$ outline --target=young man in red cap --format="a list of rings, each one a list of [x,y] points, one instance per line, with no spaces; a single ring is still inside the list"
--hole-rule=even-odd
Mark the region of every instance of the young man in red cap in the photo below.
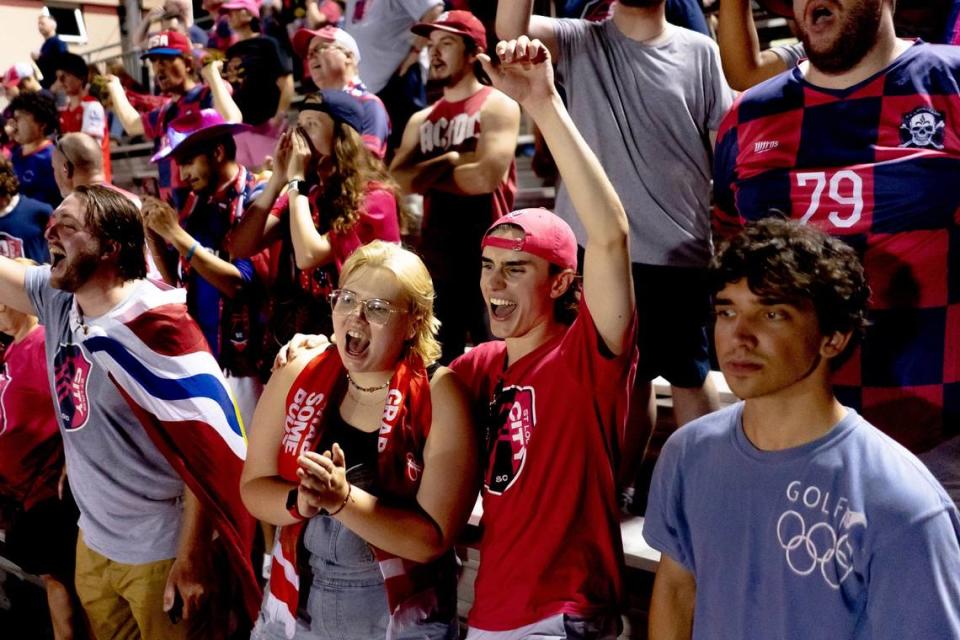
[[[711,380],[706,326],[709,316],[709,297],[706,287],[706,267],[712,252],[710,225],[711,133],[716,130],[733,99],[721,71],[717,46],[708,36],[668,24],[665,0],[617,0],[612,18],[601,22],[531,16],[533,0],[498,3],[497,34],[505,38],[539,38],[551,50],[569,111],[622,197],[630,220],[631,248],[639,318],[638,344],[640,359],[633,398],[630,437],[621,474],[624,508],[631,508],[634,482],[638,497],[645,495],[649,468],[638,470],[658,416],[652,381],[661,376],[671,384],[674,423],[678,426],[720,407],[717,392]],[[583,235],[565,185],[559,185],[555,211],[571,225],[582,243]]]
[[[363,128],[360,132],[366,146],[379,158],[384,158],[387,150],[387,141],[390,131],[390,122],[383,102],[374,94],[369,92],[359,76],[358,67],[361,55],[355,40],[345,30],[332,26],[326,26],[320,29],[300,29],[292,38],[293,51],[304,63],[314,84],[321,90],[325,89],[343,91],[358,99],[364,112]]]
[[[466,383],[478,407],[489,407],[484,425],[485,445],[481,557],[468,639],[573,638],[615,638],[618,633],[622,556],[615,472],[636,359],[634,300],[626,213],[612,185],[572,121],[555,89],[549,52],[538,40],[524,47],[502,41],[496,48],[502,64],[495,69],[485,55],[479,58],[495,86],[520,102],[544,135],[587,234],[581,292],[577,282],[577,241],[569,225],[543,208],[517,211],[497,220],[483,236],[481,290],[490,314],[492,333],[503,340],[480,344],[451,365]]]
[[[120,121],[126,133],[131,136],[142,135],[153,140],[156,152],[167,145],[166,135],[169,124],[178,117],[202,109],[215,107],[227,121],[238,122],[243,118],[233,101],[225,101],[223,95],[196,81],[194,73],[195,67],[191,44],[185,35],[176,31],[165,31],[150,36],[147,48],[141,56],[150,61],[155,79],[162,93],[170,96],[170,100],[152,111],[141,115],[131,104],[118,77],[110,75],[108,89],[113,111]],[[178,182],[174,165],[170,160],[165,160],[158,165],[161,198],[173,197],[175,202],[181,203],[186,196],[186,190]]]
[[[443,85],[443,98],[410,118],[390,170],[405,190],[425,194],[421,252],[434,280],[437,297],[434,311],[441,322],[439,338],[443,346],[443,363],[462,354],[469,335],[475,345],[489,337],[482,300],[474,289],[463,285],[478,280],[480,264],[479,243],[488,225],[511,209],[515,192],[515,153],[520,112],[515,102],[495,89],[481,85],[475,70],[477,56],[486,48],[486,32],[481,22],[468,11],[450,11],[434,22],[415,25],[414,33],[429,38],[431,78]]]

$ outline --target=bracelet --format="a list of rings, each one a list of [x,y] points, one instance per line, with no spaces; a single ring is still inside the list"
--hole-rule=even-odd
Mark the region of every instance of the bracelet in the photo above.
[[[352,484],[348,483],[348,491],[340,506],[334,511],[327,514],[332,517],[338,514],[344,509],[348,502],[351,495],[352,489]]]
[[[199,246],[199,242],[195,240],[193,244],[185,255],[185,260],[188,264],[191,261],[193,256],[194,256],[195,252]]]
[[[294,486],[288,493],[286,503],[286,508],[289,514],[299,521],[303,521],[307,519],[300,513],[298,505],[298,488]]]

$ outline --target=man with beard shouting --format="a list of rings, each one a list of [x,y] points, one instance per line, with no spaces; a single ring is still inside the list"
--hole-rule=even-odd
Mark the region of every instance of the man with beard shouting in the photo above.
[[[13,310],[36,315],[45,328],[47,368],[65,450],[66,466],[80,513],[75,576],[76,590],[96,637],[177,640],[192,637],[219,640],[244,627],[256,615],[260,594],[250,563],[251,519],[239,499],[239,476],[246,450],[244,431],[233,398],[199,328],[188,316],[183,292],[146,280],[142,215],[127,197],[106,185],[77,186],[54,213],[46,230],[52,265],[29,267],[0,256],[0,303]]]
[[[960,113],[960,48],[898,39],[894,33],[893,0],[794,0],[793,9],[808,61],[745,92],[725,118],[717,145],[715,180],[718,231],[772,215],[797,219],[845,240],[860,253],[873,293],[869,326],[860,350],[832,376],[838,399],[920,456],[957,501],[960,470],[960,350],[956,346],[960,328],[960,289],[957,270],[959,191],[948,186],[960,170],[960,141],[956,134]]]
[[[518,105],[495,89],[481,85],[476,72],[477,56],[486,47],[486,32],[482,23],[468,11],[452,11],[443,14],[434,22],[414,25],[413,33],[429,38],[430,78],[443,85],[443,98],[410,118],[390,170],[404,190],[425,194],[421,254],[434,280],[437,297],[434,310],[441,323],[439,339],[443,347],[442,362],[447,363],[463,353],[468,333],[474,345],[489,339],[483,301],[475,288],[465,285],[480,280],[480,240],[491,223],[511,210],[516,188],[514,159],[520,115]]]
[[[214,108],[229,122],[242,122],[242,114],[228,94],[224,83],[215,81],[209,85],[197,82],[195,75],[196,65],[192,46],[187,36],[177,31],[163,31],[150,36],[146,49],[140,56],[150,62],[156,82],[162,92],[171,99],[152,111],[141,115],[132,105],[126,95],[118,77],[110,75],[108,87],[112,108],[128,136],[143,135],[153,140],[155,153],[170,144],[167,138],[169,124],[177,118],[203,109]],[[165,159],[158,164],[160,195],[164,200],[172,198],[177,207],[182,205],[190,189],[180,184],[174,162],[170,159]],[[223,65],[218,61],[207,65],[202,73],[211,78],[212,65]]]
[[[638,342],[640,359],[631,406],[631,426],[619,481],[628,489],[657,415],[650,381],[661,375],[671,383],[676,424],[680,425],[718,408],[717,394],[707,375],[709,371],[706,332],[709,304],[704,275],[712,250],[710,227],[711,132],[717,129],[733,98],[722,74],[717,46],[706,36],[666,23],[664,0],[621,0],[615,4],[612,18],[603,22],[531,16],[533,0],[500,2],[497,15],[497,35],[506,39],[527,36],[541,40],[551,52],[572,118],[613,183],[630,219],[630,248],[639,321]],[[555,212],[572,226],[582,247],[587,236],[574,211],[568,189],[560,185]],[[637,494],[646,494],[645,480],[637,481]]]

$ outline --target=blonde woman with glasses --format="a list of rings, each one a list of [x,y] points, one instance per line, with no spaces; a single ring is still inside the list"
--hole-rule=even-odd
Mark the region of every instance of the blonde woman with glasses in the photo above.
[[[289,638],[456,638],[456,560],[451,546],[468,517],[478,492],[477,444],[465,392],[453,373],[434,364],[440,354],[430,275],[418,257],[395,245],[377,240],[357,250],[343,265],[339,287],[330,297],[336,346],[304,352],[276,372],[267,386],[255,413],[241,491],[246,506],[255,517],[281,526],[274,549],[271,579],[253,638],[259,640]],[[305,577],[305,567],[313,569],[312,582]],[[306,558],[297,558],[298,546],[306,551]]]

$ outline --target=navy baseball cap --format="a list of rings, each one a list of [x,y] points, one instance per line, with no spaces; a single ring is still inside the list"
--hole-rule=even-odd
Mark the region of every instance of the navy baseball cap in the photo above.
[[[343,91],[324,89],[308,95],[304,100],[297,105],[298,111],[307,111],[311,110],[326,113],[336,122],[341,122],[348,125],[358,133],[363,131],[364,114],[359,100],[353,96]]]

